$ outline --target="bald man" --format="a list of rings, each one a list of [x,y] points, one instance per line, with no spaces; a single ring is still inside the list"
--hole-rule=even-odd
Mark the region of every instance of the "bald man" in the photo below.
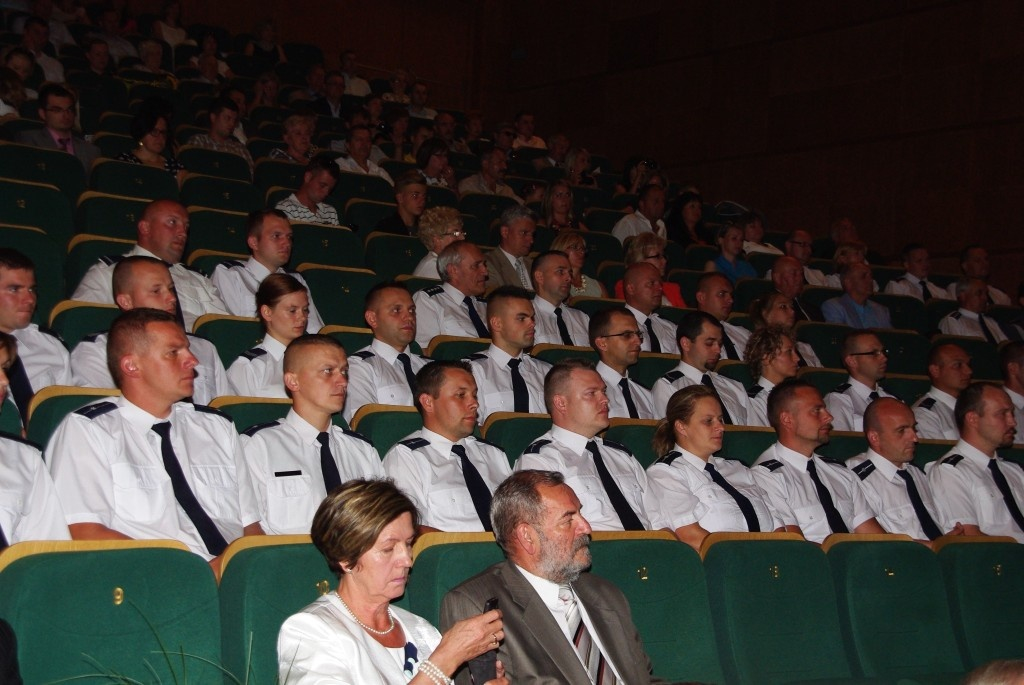
[[[955,421],[954,412],[957,396],[971,383],[972,373],[970,358],[964,350],[955,344],[939,344],[929,351],[927,371],[932,385],[928,392],[916,401],[913,406],[913,412],[917,422],[917,430],[919,438],[930,439],[958,440],[959,436]]]

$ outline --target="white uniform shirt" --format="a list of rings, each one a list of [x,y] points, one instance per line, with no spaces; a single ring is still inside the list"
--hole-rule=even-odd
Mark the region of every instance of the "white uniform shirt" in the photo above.
[[[271,272],[253,257],[244,262],[233,260],[223,262],[216,267],[211,277],[211,281],[218,291],[228,311],[234,316],[256,317],[256,293],[261,283]],[[316,308],[308,285],[300,273],[279,268],[276,273],[291,275],[306,288],[309,298],[309,317],[306,329],[308,333],[316,333],[325,325]]]
[[[475,338],[479,336],[476,328],[470,318],[467,307],[463,302],[466,295],[449,283],[427,287],[415,293],[413,299],[416,306],[417,331],[416,340],[422,349],[426,350],[431,339],[438,335],[449,335]],[[486,302],[481,298],[472,296],[472,302],[483,324],[487,327]]]
[[[730,493],[713,481],[711,475],[705,469],[705,461],[677,445],[669,454],[661,457],[647,469],[648,489],[644,497],[645,507],[651,518],[652,528],[673,530],[696,523],[709,532],[748,532],[748,525],[740,507]],[[759,523],[760,532],[772,532],[783,524],[773,517],[765,496],[748,467],[738,461],[711,456],[709,461],[727,482],[749,500]]]
[[[785,525],[798,525],[807,540],[820,543],[832,532],[814,484],[807,470],[808,458],[776,442],[760,455],[752,469],[756,481],[767,495],[769,503]],[[875,515],[863,493],[858,478],[842,465],[814,454],[817,474],[828,491],[848,530],[852,532]]]
[[[452,441],[425,428],[412,434],[392,447],[384,457],[383,464],[385,472],[416,504],[422,525],[450,532],[479,532],[484,530],[466,483],[460,458],[452,453]],[[500,447],[471,436],[457,442],[465,448],[468,459],[477,470],[492,494],[511,472],[507,456]]]
[[[229,314],[216,288],[204,275],[179,263],[168,267],[175,286],[175,290],[182,313],[186,330],[191,331],[196,320],[204,314]],[[115,257],[104,257],[89,269],[74,292],[71,299],[110,304],[115,304],[112,288],[112,276],[114,268],[121,258]],[[123,256],[145,256],[157,258],[154,254],[136,245]]]
[[[605,382],[607,395],[609,402],[609,418],[631,418],[624,397],[620,383],[623,378],[627,379],[630,394],[640,419],[653,419],[658,418],[654,410],[653,398],[649,390],[632,380],[628,378],[628,371],[626,376],[620,376],[618,372],[607,365],[603,362],[599,362],[595,368]]]
[[[71,370],[69,354],[63,343],[56,334],[35,324],[29,324],[26,328],[15,330],[10,333],[18,340],[18,357],[22,362],[29,382],[34,392],[53,385],[71,385],[73,376]]]
[[[978,313],[961,308],[942,318],[939,323],[939,328],[942,333],[950,335],[967,336],[987,340],[982,329]],[[1007,340],[1007,338],[996,319],[986,314],[985,323],[997,344]]]
[[[669,399],[677,391],[688,386],[701,384],[703,375],[705,373],[686,363],[681,361],[675,369],[665,374],[654,383],[652,390],[655,411],[658,418],[664,417]],[[733,425],[750,425],[748,419],[748,398],[746,390],[739,382],[711,371],[706,372],[726,409],[729,413]]]
[[[408,406],[414,405],[412,392],[402,364],[397,357],[399,353],[391,346],[375,338],[370,345],[349,356],[349,379],[346,402],[342,413],[347,422],[365,404],[382,404]],[[431,360],[413,353],[408,347],[403,352],[408,355],[414,375]]]
[[[590,439],[554,425],[550,430],[529,446],[516,462],[515,471],[534,469],[558,471],[562,473],[566,482],[575,492],[582,504],[581,511],[594,530],[623,530],[622,521],[610,501],[599,476],[593,457],[585,447]],[[605,466],[632,510],[646,528],[650,530],[650,521],[644,507],[644,494],[648,487],[646,474],[637,460],[624,446],[595,437],[591,439],[596,443]]]
[[[28,540],[69,540],[70,536],[64,514],[51,478],[38,447],[14,435],[0,433],[0,527],[9,545]]]
[[[190,351],[197,357],[198,363],[194,370],[196,374],[192,398],[195,403],[207,405],[216,397],[233,394],[227,375],[214,344],[205,338],[187,333]],[[75,347],[71,354],[71,361],[74,385],[82,387],[101,388],[112,388],[116,387],[107,364],[107,352],[108,332],[103,332],[87,336]]]
[[[848,377],[847,382],[839,386],[824,397],[825,403],[829,413],[833,415],[833,429],[844,431],[861,431],[863,427],[863,413],[872,400],[869,396],[871,392],[877,392],[878,397],[894,397],[883,389],[881,384],[877,384],[874,391],[852,377]]]
[[[492,344],[486,351],[474,354],[468,358],[478,390],[479,407],[478,411],[479,423],[482,425],[490,414],[497,412],[513,412],[515,406],[512,382],[512,373],[508,363],[512,358],[509,354]],[[546,413],[544,398],[544,377],[552,365],[547,362],[534,358],[524,352],[515,357],[520,360],[519,370],[525,382],[529,396],[529,413]]]
[[[650,352],[651,348],[650,335],[645,323],[649,318],[660,345],[662,353],[673,354],[679,354],[679,347],[676,333],[677,325],[663,318],[654,312],[649,317],[637,309],[627,304],[626,308],[634,315],[639,329],[644,335],[641,351]]]
[[[277,398],[288,398],[283,382],[283,358],[286,346],[268,334],[259,345],[245,352],[234,361],[227,370],[227,376],[235,394],[243,396]]]
[[[277,203],[275,209],[282,211],[292,222],[332,225],[339,225],[337,210],[331,205],[324,203],[317,203],[315,212],[311,212],[303,203],[299,201],[295,193]]]
[[[737,356],[728,355],[724,341],[721,350],[722,354],[721,359],[734,359],[740,361],[745,360],[745,349],[750,336],[751,332],[745,328],[730,323],[725,321],[720,322],[723,328],[723,335],[727,336],[734,346],[736,350]]]
[[[565,344],[559,332],[555,312],[555,306],[538,296],[533,299],[535,312],[536,326],[534,343],[538,344],[547,343],[560,345]],[[588,332],[589,322],[589,315],[564,303],[560,305],[562,318],[572,341],[572,345],[586,347],[590,345]]]
[[[364,169],[350,157],[338,157],[335,161],[342,172],[356,173],[366,175],[372,175],[382,178],[393,186],[394,182],[390,175],[382,168],[374,162],[368,159],[366,161],[368,169]]]
[[[912,505],[905,482],[896,472],[900,470],[905,471],[913,481],[924,505],[942,532],[949,531],[942,527],[927,476],[919,467],[907,463],[902,469],[872,450],[868,450],[847,460],[847,466],[860,479],[863,492],[879,523],[888,533],[905,534],[916,540],[927,540],[928,538]]]
[[[1004,305],[1008,306],[1012,304],[1008,295],[997,287],[988,284],[988,296],[990,304],[999,305]],[[952,282],[948,287],[948,299],[956,300],[956,282]]]
[[[922,280],[908,272],[899,278],[889,281],[885,288],[885,293],[914,297],[919,300],[924,301],[922,286]],[[924,283],[928,289],[929,293],[932,298],[944,299],[951,299],[948,291],[932,282],[925,279]]]
[[[240,436],[247,470],[254,491],[260,514],[260,523],[267,534],[308,534],[316,510],[327,494],[320,463],[321,446],[317,439],[320,431],[303,419],[292,408],[283,420],[251,427]],[[333,425],[328,429],[330,450],[343,483],[356,478],[379,478],[385,475],[378,453],[371,443],[359,434]]]
[[[666,229],[663,219],[657,219],[654,223],[637,210],[632,213],[627,214],[617,221],[612,230],[612,234],[624,244],[627,238],[639,235],[646,232],[652,232],[662,238],[666,238]]]
[[[161,437],[150,428],[159,422],[170,421],[172,445],[186,479],[198,501],[228,543],[242,536],[243,527],[260,520],[254,496],[245,468],[240,442],[232,421],[216,410],[183,402],[175,403],[167,420],[154,417],[120,396],[94,403],[66,416],[47,445],[46,456],[68,524],[97,523],[136,539],[175,539],[206,559],[212,558],[194,525],[174,497],[171,480],[164,467],[161,450]]]
[[[916,430],[919,438],[924,439],[949,440],[959,440],[959,432],[956,425],[954,413],[956,398],[932,386],[929,391],[915,402],[913,406],[913,412],[917,423]]]
[[[770,427],[767,415],[767,399],[775,384],[765,378],[761,377],[756,380],[756,384],[747,390],[748,401],[747,425],[753,426]]]
[[[1003,389],[1010,398],[1014,409],[1014,417],[1016,421],[1017,429],[1014,440],[1015,444],[1024,444],[1024,396],[1004,386]]]
[[[988,466],[991,458],[961,439],[951,450],[939,460],[928,464],[926,468],[943,530],[949,530],[957,523],[978,526],[984,535],[1009,536],[1024,543],[1024,531],[1014,521]],[[1024,506],[1024,469],[1015,463],[997,457],[1000,471],[1007,481],[1019,508]]]
[[[773,245],[765,243],[757,243],[752,241],[744,240],[742,250],[748,255],[755,253],[762,253],[776,255],[780,256],[784,254],[783,251]]]
[[[822,368],[823,366],[810,344],[800,341],[796,342],[798,355],[799,355],[809,367],[813,367]]]
[[[426,254],[417,265],[412,275],[416,277],[439,279],[440,277],[437,270],[437,261],[438,255],[431,251]]]

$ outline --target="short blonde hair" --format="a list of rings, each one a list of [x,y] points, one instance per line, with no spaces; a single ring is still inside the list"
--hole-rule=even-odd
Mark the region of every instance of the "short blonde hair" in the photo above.
[[[646,251],[652,247],[663,251],[667,244],[667,240],[650,231],[639,234],[631,238],[627,243],[624,261],[627,267],[633,264],[644,261],[644,255]]]
[[[304,125],[310,126],[311,131],[315,130],[316,124],[316,118],[314,115],[294,114],[289,116],[284,120],[283,125],[284,131],[288,132]]]
[[[433,249],[433,242],[450,228],[461,230],[463,224],[461,216],[456,208],[440,206],[425,210],[420,217],[418,228],[418,236],[429,250]]]

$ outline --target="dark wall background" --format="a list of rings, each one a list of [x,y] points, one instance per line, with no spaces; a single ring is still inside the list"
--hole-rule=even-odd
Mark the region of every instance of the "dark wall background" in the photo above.
[[[732,199],[767,212],[772,229],[804,228],[822,236],[833,218],[849,214],[874,249],[894,255],[905,242],[919,239],[930,246],[939,268],[956,271],[955,253],[967,241],[979,240],[991,250],[996,282],[1015,291],[1024,250],[1018,207],[1024,190],[1024,4],[1013,0],[830,0],[549,1],[341,2],[329,3],[295,0],[267,8],[285,40],[299,37],[322,45],[334,61],[339,47],[353,46],[370,76],[404,65],[431,83],[435,104],[481,110],[490,124],[526,106],[536,112],[539,135],[563,129],[575,142],[620,161],[637,152],[657,157],[674,181],[699,185],[708,200]],[[236,24],[235,16],[256,17],[251,4],[236,0],[208,4],[187,0],[187,20]]]

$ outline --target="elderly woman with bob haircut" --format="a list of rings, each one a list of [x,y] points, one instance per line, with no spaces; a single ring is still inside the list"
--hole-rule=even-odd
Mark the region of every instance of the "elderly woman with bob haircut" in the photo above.
[[[437,267],[438,254],[446,247],[454,242],[465,239],[465,234],[461,217],[457,209],[449,207],[435,207],[424,211],[420,217],[418,229],[418,236],[429,251],[419,263],[412,274],[417,277],[440,279]]]

